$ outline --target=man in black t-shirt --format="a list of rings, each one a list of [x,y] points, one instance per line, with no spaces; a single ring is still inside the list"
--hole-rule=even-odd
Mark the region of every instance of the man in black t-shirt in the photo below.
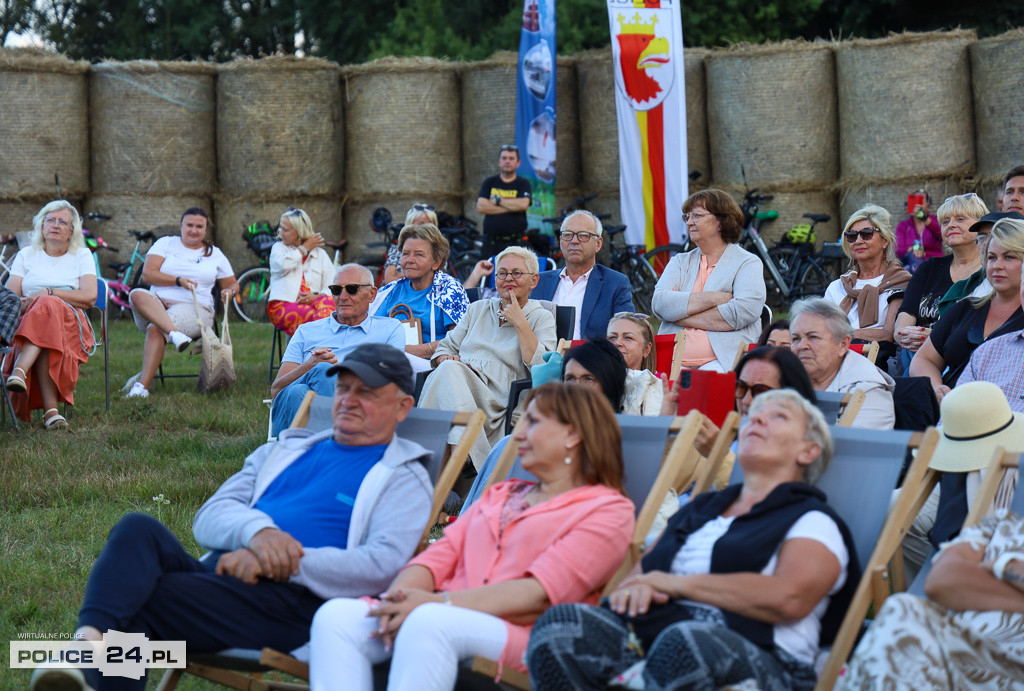
[[[518,147],[511,145],[501,146],[499,161],[500,174],[486,178],[482,185],[478,196],[477,211],[484,215],[484,255],[488,256],[512,243],[516,235],[523,233],[527,230],[526,211],[531,204],[532,188],[529,180],[518,176],[516,172],[520,162]]]

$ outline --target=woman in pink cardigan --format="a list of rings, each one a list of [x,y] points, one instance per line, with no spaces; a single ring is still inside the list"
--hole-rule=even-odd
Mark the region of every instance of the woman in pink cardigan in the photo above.
[[[481,655],[524,672],[523,655],[533,622],[551,605],[574,602],[597,603],[600,593],[625,556],[634,525],[634,506],[622,491],[621,432],[606,397],[581,385],[549,384],[530,391],[525,429],[517,435],[522,466],[538,478],[538,483],[510,480],[494,485],[446,530],[445,536],[408,564],[379,600],[331,599],[315,615],[311,633],[310,681],[313,689],[373,689],[371,666],[392,656],[388,689],[447,690],[454,688],[459,661]]]

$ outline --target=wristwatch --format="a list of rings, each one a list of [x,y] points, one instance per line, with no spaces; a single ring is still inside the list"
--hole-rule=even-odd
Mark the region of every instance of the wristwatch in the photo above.
[[[502,197],[498,195],[495,195],[495,204],[499,206],[501,206],[501,203]]]

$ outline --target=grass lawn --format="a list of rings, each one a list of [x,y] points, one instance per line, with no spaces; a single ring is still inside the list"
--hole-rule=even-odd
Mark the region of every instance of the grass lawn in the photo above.
[[[125,400],[119,392],[126,379],[141,368],[143,337],[130,320],[112,322],[109,333],[112,395],[111,412],[104,412],[102,348],[82,368],[68,432],[46,432],[36,412],[31,424],[0,430],[0,640],[16,640],[18,633],[73,631],[88,574],[111,526],[127,511],[145,511],[161,518],[197,557],[201,552],[191,535],[191,519],[198,508],[266,437],[268,412],[262,400],[270,395],[267,374],[272,326],[231,322],[237,382],[231,390],[210,395],[196,393],[194,379],[172,379],[164,385],[154,381],[150,398]],[[164,373],[198,373],[200,357],[167,350]],[[9,659],[0,664],[0,689],[27,688],[28,670],[9,670]],[[221,688],[204,682],[183,681],[179,689]],[[162,671],[150,674],[150,688],[155,688]],[[166,501],[153,501],[161,494]]]

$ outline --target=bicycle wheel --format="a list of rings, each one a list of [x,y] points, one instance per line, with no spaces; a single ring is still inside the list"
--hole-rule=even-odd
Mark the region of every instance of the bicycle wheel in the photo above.
[[[658,276],[651,264],[642,256],[629,254],[624,258],[620,269],[629,279],[634,308],[639,312],[651,315],[654,290],[658,280]]]
[[[652,267],[658,276],[662,274],[669,261],[677,254],[689,251],[692,248],[687,244],[670,243],[658,246],[644,253],[643,257]]]
[[[765,302],[773,307],[785,307],[793,298],[793,292],[796,282],[794,272],[799,262],[796,248],[776,245],[768,250],[768,254],[785,283],[789,293],[789,299],[785,296],[781,286],[779,286],[767,265],[764,271],[767,297]]]
[[[815,263],[808,262],[802,272],[797,287],[798,297],[822,297],[832,280],[828,273]]]
[[[253,267],[243,273],[238,279],[239,293],[232,302],[236,314],[243,320],[247,322],[268,322],[267,307],[270,289],[270,269],[265,267]]]

